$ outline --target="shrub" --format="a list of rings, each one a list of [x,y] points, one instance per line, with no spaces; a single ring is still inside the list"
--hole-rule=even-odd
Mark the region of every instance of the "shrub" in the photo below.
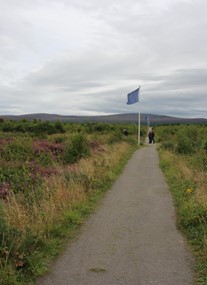
[[[47,134],[64,133],[65,131],[65,129],[63,123],[59,121],[54,122],[44,121],[34,121],[22,120],[20,121],[6,121],[1,123],[1,129],[5,132],[9,132],[32,133],[38,135]]]
[[[14,128],[14,123],[11,121],[7,121],[3,122],[1,127],[3,132],[12,132]]]
[[[123,139],[123,135],[121,131],[120,130],[116,130],[118,131],[110,132],[109,140],[108,138],[108,143],[111,144],[118,142],[119,142]]]
[[[195,153],[198,147],[200,142],[199,141],[198,130],[193,126],[189,126],[191,127],[186,127],[181,129],[178,134],[177,139],[177,149],[176,149],[179,154],[191,154]]]
[[[26,161],[30,158],[33,157],[34,152],[33,151],[31,140],[29,137],[23,137],[21,138],[17,138],[14,140],[4,145],[0,153],[0,156],[4,159],[8,161]]]
[[[194,153],[195,150],[194,149],[192,143],[187,137],[181,136],[179,137],[178,138],[177,145],[176,149],[179,154],[190,154]]]
[[[89,133],[97,132],[99,133],[103,133],[112,131],[116,129],[117,128],[116,125],[102,122],[98,123],[86,123],[84,126],[84,130]]]
[[[53,165],[53,161],[51,155],[45,152],[41,152],[41,154],[40,152],[36,158],[37,163],[41,165],[41,166],[48,167],[52,165]]]
[[[32,190],[34,186],[32,178],[29,167],[30,166],[25,163],[26,164],[15,164],[9,163],[5,166],[0,168],[0,180],[2,191],[5,190],[5,185],[7,189],[12,189],[14,193],[21,192],[28,192],[30,188]]]
[[[73,163],[77,162],[80,158],[87,156],[90,152],[89,145],[86,138],[81,134],[75,134],[71,139],[71,140],[68,145],[67,144],[63,154],[63,162],[66,163]]]
[[[65,133],[65,129],[62,122],[58,121],[56,121],[54,126],[55,126],[56,131],[60,133]]]

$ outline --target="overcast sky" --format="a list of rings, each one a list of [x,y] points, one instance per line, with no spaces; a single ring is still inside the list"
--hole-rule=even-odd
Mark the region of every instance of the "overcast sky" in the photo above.
[[[201,0],[0,0],[0,115],[6,114],[51,113],[66,115],[101,115],[137,112],[157,114],[186,117],[207,117],[207,0]],[[140,102],[132,105],[126,105],[127,94],[138,87],[140,85]]]

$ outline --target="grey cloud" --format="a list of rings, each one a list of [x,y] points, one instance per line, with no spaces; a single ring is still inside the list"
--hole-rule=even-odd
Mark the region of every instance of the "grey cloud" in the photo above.
[[[129,68],[127,66],[128,58],[122,55],[118,56],[115,59],[114,56],[109,54],[99,53],[93,52],[95,53],[89,53],[85,55],[78,58],[64,58],[57,61],[51,62],[43,68],[37,72],[30,75],[26,80],[32,84],[37,85],[42,85],[71,86],[75,85],[81,87],[90,86],[92,82],[96,82],[95,86],[100,85],[106,84],[105,81],[109,82],[116,79],[130,79]],[[132,66],[131,74],[133,72],[132,70],[137,68]]]
[[[207,116],[205,110],[207,105],[206,96],[207,61],[205,48],[207,43],[205,32],[207,28],[207,20],[206,16],[207,2],[203,0],[199,0],[195,3],[190,0],[137,0],[117,0],[113,1],[89,0],[50,0],[37,1],[25,0],[9,0],[1,2],[0,33],[0,75],[1,113],[10,112],[20,113],[39,112],[50,112],[64,114],[95,114],[129,112],[136,112],[139,106],[144,113],[159,113],[172,115]],[[141,84],[140,103],[129,107],[126,103],[126,96],[129,91]]]
[[[207,69],[180,69],[182,70],[177,70],[173,73],[168,75],[163,76],[160,83],[157,87],[159,91],[166,90],[171,90],[171,91],[180,89],[181,93],[184,89],[188,92],[195,92],[193,91],[196,87],[196,89],[201,89],[205,90],[207,87],[207,80],[206,82],[207,74]]]

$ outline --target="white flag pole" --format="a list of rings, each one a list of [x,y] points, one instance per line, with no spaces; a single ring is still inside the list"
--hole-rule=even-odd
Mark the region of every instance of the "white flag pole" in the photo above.
[[[140,112],[139,110],[138,117],[138,145],[140,145]]]
[[[140,145],[140,110],[139,108],[138,117],[138,145]],[[139,93],[140,91],[140,85],[139,87]],[[139,95],[138,94],[138,96],[139,96]],[[139,100],[139,97],[138,98]]]

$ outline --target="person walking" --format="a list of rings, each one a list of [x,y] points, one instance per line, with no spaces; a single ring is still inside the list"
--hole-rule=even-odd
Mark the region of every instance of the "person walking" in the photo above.
[[[150,145],[152,142],[154,145],[155,141],[154,140],[155,134],[152,127],[151,129],[150,127],[148,134],[149,141]]]

